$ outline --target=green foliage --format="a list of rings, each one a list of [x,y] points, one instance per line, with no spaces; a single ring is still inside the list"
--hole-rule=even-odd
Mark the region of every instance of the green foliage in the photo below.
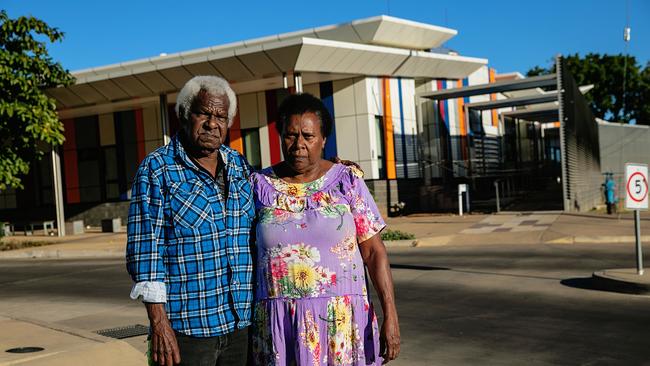
[[[614,55],[605,55],[590,53],[581,58],[578,54],[566,56],[567,68],[572,74],[578,85],[586,85],[593,84],[594,88],[585,94],[595,116],[610,121],[628,122],[634,119],[639,124],[650,124],[650,71],[650,62],[644,67],[639,65],[634,56]],[[555,64],[548,68],[536,66],[527,72],[527,76],[535,76],[553,73],[555,69]],[[626,76],[625,108],[623,110],[623,86],[624,72]]]
[[[0,252],[5,251],[19,249],[34,247],[38,247],[48,245],[56,243],[52,241],[25,241],[9,240],[7,241],[0,241]]]
[[[381,239],[385,241],[396,240],[408,240],[415,239],[415,235],[405,232],[398,230],[384,229],[381,234]]]
[[[63,125],[57,116],[55,100],[45,94],[44,89],[72,84],[74,79],[58,62],[54,62],[47,52],[47,42],[57,42],[63,38],[63,33],[40,20],[33,17],[21,17],[11,20],[3,9],[0,13],[0,93],[0,133],[3,137],[0,143],[0,191],[9,187],[22,188],[21,177],[29,172],[30,162],[43,156],[44,152],[49,150],[50,146],[58,146],[64,142]]]

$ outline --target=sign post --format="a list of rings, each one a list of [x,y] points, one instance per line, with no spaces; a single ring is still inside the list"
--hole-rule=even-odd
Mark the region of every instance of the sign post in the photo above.
[[[640,231],[640,210],[648,210],[648,193],[649,189],[648,182],[648,167],[646,164],[626,163],[626,209],[635,210],[635,229],[636,245],[637,267],[637,273],[642,276],[644,272],[642,258],[642,251]]]
[[[458,187],[458,198],[459,212],[459,216],[463,216],[463,202],[462,197],[463,193],[467,193],[465,194],[468,195],[467,189],[467,185],[465,184],[459,184]],[[469,213],[469,202],[467,198],[467,209]]]

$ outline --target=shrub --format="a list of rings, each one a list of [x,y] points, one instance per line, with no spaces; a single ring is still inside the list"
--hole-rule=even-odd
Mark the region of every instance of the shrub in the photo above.
[[[387,230],[382,231],[381,235],[381,239],[385,241],[396,240],[408,240],[415,239],[415,236],[416,235],[398,230],[385,229]]]

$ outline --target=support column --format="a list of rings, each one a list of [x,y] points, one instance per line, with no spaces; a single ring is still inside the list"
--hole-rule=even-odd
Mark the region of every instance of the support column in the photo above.
[[[300,73],[294,73],[294,80],[295,92],[297,93],[301,93],[303,92],[302,77]]]
[[[54,190],[54,197],[56,213],[57,231],[59,237],[65,236],[65,220],[64,211],[63,188],[61,170],[60,161],[60,157],[58,153],[57,148],[53,146],[51,150],[53,184]]]
[[[161,118],[162,135],[163,139],[163,145],[167,145],[170,141],[169,129],[169,116],[167,98],[167,94],[161,94],[159,97],[160,112]]]

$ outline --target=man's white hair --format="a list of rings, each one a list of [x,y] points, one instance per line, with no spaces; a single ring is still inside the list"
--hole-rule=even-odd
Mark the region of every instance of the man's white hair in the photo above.
[[[180,91],[177,97],[175,109],[178,118],[182,121],[189,121],[192,104],[200,92],[204,91],[212,95],[226,95],[229,101],[228,118],[228,127],[230,128],[234,120],[237,108],[237,100],[236,95],[227,81],[220,77],[216,76],[195,76],[186,83]]]

